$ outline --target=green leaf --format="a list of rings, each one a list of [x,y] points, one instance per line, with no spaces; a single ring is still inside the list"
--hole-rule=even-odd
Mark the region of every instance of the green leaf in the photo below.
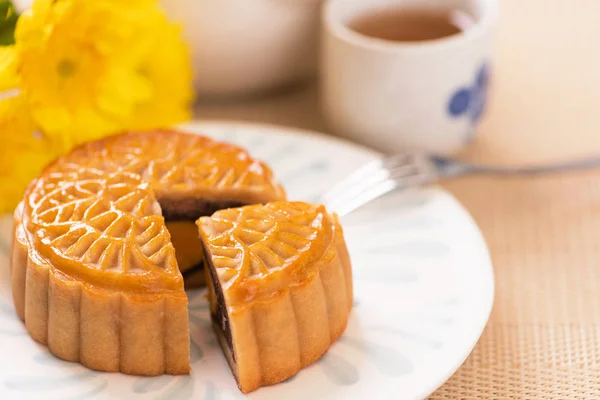
[[[0,0],[0,46],[4,46],[14,44],[14,32],[16,24],[18,17],[18,15],[11,1],[7,0]]]

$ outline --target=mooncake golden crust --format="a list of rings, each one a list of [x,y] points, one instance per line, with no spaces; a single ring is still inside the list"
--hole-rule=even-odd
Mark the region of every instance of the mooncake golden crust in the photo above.
[[[323,206],[297,202],[277,202],[264,205],[250,206],[219,211],[211,216],[198,219],[199,232],[211,264],[208,273],[211,306],[217,334],[242,392],[249,392],[263,386],[281,382],[321,357],[345,329],[352,306],[353,296],[351,266],[341,227],[335,215],[330,215]],[[223,307],[224,316],[219,313],[219,307]]]
[[[82,145],[66,157],[60,159],[47,169],[56,169],[60,171],[68,171],[74,168],[88,168],[104,172],[129,172],[139,176],[150,185],[156,197],[164,208],[166,202],[175,202],[179,205],[191,200],[198,199],[247,204],[263,203],[269,201],[285,199],[285,192],[281,185],[276,181],[270,168],[262,162],[251,157],[247,151],[235,145],[216,141],[203,136],[188,134],[172,130],[159,130],[142,134],[134,132],[109,137]]]
[[[172,202],[168,206],[177,207],[178,201],[195,206],[194,200],[225,202],[266,201],[286,196],[282,188],[275,182],[269,169],[263,164],[254,160],[242,149],[205,138],[171,131],[158,131],[150,133],[131,133],[116,136],[82,146],[48,166],[28,188],[23,201],[15,211],[11,272],[14,304],[32,338],[48,347],[51,352],[61,358],[79,362],[92,369],[142,375],[179,374],[189,373],[189,336],[187,303],[182,276],[178,268],[176,255],[165,220],[160,197]],[[189,211],[171,208],[169,213],[185,215]]]

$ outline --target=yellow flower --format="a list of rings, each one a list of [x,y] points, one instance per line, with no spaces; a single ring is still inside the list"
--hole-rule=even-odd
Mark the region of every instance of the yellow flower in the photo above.
[[[192,96],[189,53],[182,41],[179,28],[169,22],[155,0],[35,0],[31,9],[22,15],[17,24],[15,35],[21,89],[26,97],[34,119],[44,132],[53,137],[61,137],[69,146],[127,129],[148,129],[170,125],[189,119]]]
[[[174,124],[189,118],[192,98],[190,61],[188,51],[182,40],[179,28],[169,22],[155,0],[34,0],[33,7],[19,18],[15,32],[15,46],[0,47],[0,192],[0,212],[10,211],[19,201],[27,185],[49,162],[78,144],[125,130],[145,130]]]
[[[0,148],[0,213],[9,212],[16,206],[21,199],[28,184],[42,169],[46,164],[56,158],[62,150],[60,142],[51,140],[36,131],[35,124],[29,113],[23,97],[19,95],[0,100],[0,140],[2,144]]]

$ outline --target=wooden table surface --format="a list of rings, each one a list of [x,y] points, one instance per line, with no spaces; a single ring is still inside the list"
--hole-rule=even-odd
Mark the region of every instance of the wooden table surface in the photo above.
[[[476,348],[456,374],[430,398],[435,399],[600,399],[600,170],[589,171],[532,178],[469,177],[447,182],[443,185],[458,198],[474,216],[486,239],[494,261],[496,284],[495,306],[488,325]],[[461,156],[474,161],[507,165],[518,165],[567,160],[575,157],[600,154],[600,0],[502,0],[500,23],[497,32],[493,87],[491,103],[476,140]],[[313,84],[279,94],[235,103],[203,104],[197,107],[198,117],[267,122],[326,131],[318,109],[318,92]]]

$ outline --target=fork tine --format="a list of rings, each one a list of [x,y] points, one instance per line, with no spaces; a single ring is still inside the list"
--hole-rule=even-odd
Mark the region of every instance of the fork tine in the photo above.
[[[352,190],[340,193],[335,197],[328,200],[325,204],[333,208],[341,208],[347,203],[351,203],[364,196],[369,197],[367,193],[371,193],[372,191],[379,192],[378,188],[387,187],[389,182],[396,182],[410,179],[410,175],[403,176],[402,178],[397,177],[392,177],[388,175],[386,178],[372,181],[356,190]],[[394,190],[397,186],[395,186],[389,190]],[[385,193],[380,193],[377,195],[382,195]]]
[[[409,189],[433,181],[432,176],[422,175],[413,175],[398,179],[390,179],[379,183],[362,192],[358,193],[354,196],[349,196],[337,199],[333,202],[327,205],[331,209],[341,216],[345,215],[365,204],[398,188]]]
[[[323,198],[324,201],[330,203],[334,202],[338,203],[350,198],[357,196],[366,191],[389,180],[407,179],[419,172],[417,166],[414,164],[401,164],[392,169],[381,169],[373,173],[369,177],[365,177],[362,181],[358,182],[353,186],[348,187],[344,190]]]
[[[373,164],[368,168],[361,168],[361,174],[352,174],[353,178],[340,185],[336,185],[335,190],[327,192],[322,198],[322,202],[340,215],[345,214],[372,200],[400,187],[408,188],[433,181],[435,177],[430,168],[430,163],[428,159],[419,157],[415,154],[404,154],[379,161],[379,169],[373,169]]]
[[[334,198],[336,195],[353,187],[360,183],[364,183],[366,178],[371,178],[379,171],[384,171],[406,163],[406,159],[411,155],[407,153],[402,153],[392,156],[376,160],[368,163],[354,172],[332,187],[322,198]]]
[[[375,186],[368,190],[358,194],[356,197],[347,199],[336,207],[334,203],[331,207],[339,216],[343,216],[354,210],[364,204],[397,188],[397,181],[387,180]]]
[[[382,168],[377,170],[373,170],[370,174],[366,175],[360,179],[356,179],[351,182],[349,182],[342,186],[338,187],[333,191],[328,191],[323,198],[325,200],[329,200],[347,196],[349,194],[356,193],[362,191],[376,183],[389,179],[389,171]]]
[[[364,177],[369,176],[373,173],[381,169],[383,165],[383,160],[377,160],[370,162],[356,170],[329,189],[325,195],[325,197],[333,196],[351,186],[357,182],[360,182]]]

